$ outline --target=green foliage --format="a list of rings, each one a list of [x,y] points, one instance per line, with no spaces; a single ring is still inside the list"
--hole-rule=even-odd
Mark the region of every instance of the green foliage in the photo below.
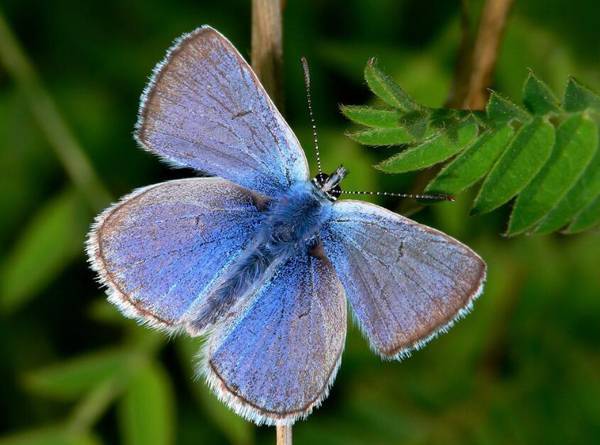
[[[525,82],[523,92],[523,103],[532,114],[543,116],[552,113],[558,113],[560,109],[560,105],[558,100],[547,85],[531,72]]]
[[[198,354],[198,344],[190,338],[181,338],[177,343],[178,348],[188,379],[188,384],[193,394],[208,416],[221,431],[224,436],[228,438],[230,443],[236,445],[247,445],[253,443],[254,439],[254,435],[252,426],[234,413],[223,404],[217,398],[201,380],[197,378]]]
[[[352,139],[364,145],[397,146],[402,150],[374,166],[387,173],[404,173],[428,168],[450,160],[427,185],[426,191],[453,195],[469,188],[483,180],[471,210],[472,214],[488,213],[516,198],[506,233],[510,236],[532,232],[548,233],[566,226],[565,233],[575,233],[595,226],[598,221],[596,198],[600,195],[598,147],[598,126],[600,122],[600,97],[571,78],[567,84],[562,105],[547,85],[530,72],[523,87],[523,109],[493,91],[484,112],[428,108],[418,104],[370,59],[365,69],[364,77],[371,91],[391,108],[364,106],[341,106],[342,113],[350,120],[367,128],[349,133]]]
[[[122,443],[129,445],[165,445],[174,443],[174,396],[172,392],[171,383],[162,366],[155,363],[147,363],[139,367],[131,377],[131,381],[120,401],[118,413],[121,426],[122,438]]]
[[[401,89],[388,75],[376,67],[376,61],[373,57],[369,61],[365,69],[364,76],[368,86],[371,90],[387,104],[404,112],[411,112],[419,109],[419,107],[408,94]]]
[[[471,118],[465,122],[461,122],[453,131],[443,131],[433,136],[427,140],[413,147],[409,148],[394,156],[376,165],[376,168],[388,173],[400,173],[428,167],[443,161],[463,150],[470,144],[477,134],[477,126]]]
[[[515,203],[509,224],[508,233],[513,234],[520,233],[530,228],[557,205],[582,174],[592,158],[598,144],[598,131],[596,126],[589,116],[578,113],[567,118],[556,130],[556,140],[551,157],[540,172],[520,194]]]
[[[490,120],[495,123],[495,127],[500,127],[504,124],[508,124],[513,121],[524,122],[528,120],[529,116],[525,110],[513,103],[496,92],[492,92],[486,107],[486,113]]]
[[[398,110],[381,109],[372,107],[356,106],[342,105],[341,108],[342,113],[349,119],[355,122],[369,127],[380,128],[396,128],[403,113]],[[403,130],[403,128],[397,128],[399,130]]]
[[[589,229],[596,226],[600,221],[600,195],[595,200],[577,215],[571,223],[565,230],[565,233],[578,233]]]
[[[67,189],[49,200],[38,212],[23,231],[9,254],[5,257],[3,266],[0,272],[0,310],[7,312],[15,310],[31,298],[71,261],[81,253],[89,216],[86,205],[75,190]]]
[[[0,439],[0,445],[99,445],[101,442],[94,436],[88,433],[84,434],[75,434],[67,432],[60,428],[47,428],[49,429],[34,430],[16,434]]]
[[[426,192],[435,193],[441,193],[442,190],[453,195],[458,193],[471,186],[481,179],[489,171],[508,143],[512,138],[515,130],[509,125],[503,125],[496,131],[489,131],[482,135],[478,140],[465,150],[446,166],[426,188]]]
[[[129,351],[123,350],[110,350],[106,351],[98,351],[63,362],[59,364],[33,371],[25,376],[24,383],[29,390],[43,396],[69,400],[74,400],[83,396],[101,382],[116,374],[123,374],[129,359]]]
[[[391,145],[405,144],[411,141],[413,137],[407,129],[400,127],[402,128],[375,128],[349,133],[348,136],[357,142],[366,145],[382,146]]]
[[[551,154],[554,141],[554,127],[547,121],[542,118],[536,118],[523,126],[505,149],[501,156],[492,168],[483,183],[473,206],[472,213],[477,214],[486,213],[493,210],[507,202],[521,191],[541,169]]]
[[[118,400],[118,414],[123,444],[127,445],[146,444],[166,445],[174,443],[174,397],[170,381],[161,365],[152,357],[163,344],[162,336],[154,333],[146,333],[135,328],[130,333],[126,346],[120,349],[113,349],[89,353],[66,361],[29,372],[23,378],[24,385],[28,391],[41,397],[78,402],[69,421],[62,427],[53,428],[50,433],[58,438],[56,443],[75,444],[88,442],[69,441],[85,439],[89,428]],[[44,432],[42,436],[44,440],[49,440]]]
[[[584,111],[589,108],[600,112],[600,97],[589,89],[579,83],[573,78],[569,78],[567,84],[565,91],[563,107],[565,111],[570,112]]]
[[[600,192],[600,150],[596,150],[594,157],[573,187],[569,190],[565,196],[548,214],[541,222],[536,229],[536,232],[541,234],[548,233],[559,229],[567,224],[581,213],[585,211],[593,202]]]

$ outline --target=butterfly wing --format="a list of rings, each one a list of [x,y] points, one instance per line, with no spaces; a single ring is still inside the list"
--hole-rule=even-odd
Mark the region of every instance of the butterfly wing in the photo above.
[[[205,26],[180,38],[169,51],[164,61],[158,64],[142,99],[136,131],[136,138],[143,147],[178,166],[188,167],[228,179],[242,186],[270,196],[277,196],[294,182],[308,179],[308,168],[306,158],[296,137],[274,105],[250,67],[230,42],[214,29]]]
[[[345,290],[359,324],[374,350],[385,358],[401,358],[413,349],[421,346],[439,332],[449,327],[457,317],[463,314],[482,290],[486,272],[486,266],[482,259],[469,248],[443,233],[417,223],[373,204],[349,200],[337,202],[333,207],[333,216],[321,234],[325,253],[334,266]]]
[[[260,210],[264,204],[264,197],[220,178],[192,178],[166,182],[139,189],[102,213],[97,219],[88,239],[88,253],[93,269],[98,272],[101,282],[109,288],[109,299],[127,315],[166,330],[177,329],[183,315],[197,299],[201,299],[218,277],[222,275],[250,241],[262,218]]]
[[[239,319],[228,326],[222,325],[212,336],[205,352],[204,370],[209,384],[221,399],[240,415],[259,424],[292,423],[297,419],[306,416],[325,398],[339,366],[346,334],[346,305],[343,288],[329,262],[304,253],[280,265],[270,281],[257,291]]]

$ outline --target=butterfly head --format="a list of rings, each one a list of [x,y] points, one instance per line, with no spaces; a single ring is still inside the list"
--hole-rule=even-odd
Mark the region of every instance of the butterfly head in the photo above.
[[[321,172],[314,177],[312,181],[313,185],[319,189],[330,201],[335,201],[341,195],[342,191],[340,185],[341,181],[349,174],[348,170],[344,166],[340,166],[330,175]]]

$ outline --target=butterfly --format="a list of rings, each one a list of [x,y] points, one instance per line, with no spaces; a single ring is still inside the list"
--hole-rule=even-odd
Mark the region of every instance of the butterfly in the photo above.
[[[307,159],[295,135],[276,108],[248,64],[229,41],[212,27],[204,26],[179,38],[156,68],[142,96],[135,136],[141,146],[174,166],[190,168],[210,176],[168,181],[137,189],[98,216],[87,239],[87,250],[91,265],[107,289],[108,298],[127,316],[168,333],[186,332],[193,336],[206,335],[200,369],[214,393],[238,414],[258,424],[290,424],[306,416],[326,398],[340,365],[347,327],[347,301],[372,350],[385,359],[400,359],[425,343],[465,313],[482,290],[487,265],[475,252],[451,237],[378,206],[361,201],[337,199],[347,169],[340,167],[330,175],[320,174],[310,180]]]

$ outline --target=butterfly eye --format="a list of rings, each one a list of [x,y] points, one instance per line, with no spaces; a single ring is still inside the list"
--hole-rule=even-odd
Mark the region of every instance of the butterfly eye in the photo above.
[[[329,177],[330,176],[326,174],[321,172],[322,173],[317,174],[313,181],[320,187],[322,187],[325,183]]]
[[[340,186],[339,185],[337,186],[329,192],[329,196],[330,195],[335,199],[340,198],[338,197],[342,194],[342,190]]]
[[[337,200],[342,193],[343,193],[341,188],[338,184],[329,190],[322,190],[330,177],[331,176],[324,173],[319,173],[313,178],[312,183],[324,193],[329,199],[333,201]]]

